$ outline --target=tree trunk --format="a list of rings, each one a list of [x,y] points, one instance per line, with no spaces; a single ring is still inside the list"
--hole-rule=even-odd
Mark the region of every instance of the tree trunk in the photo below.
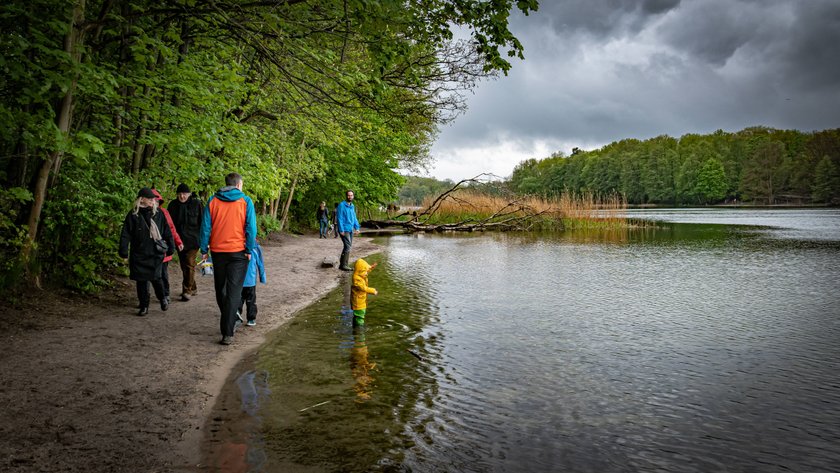
[[[147,168],[154,148],[149,147],[154,145],[149,145],[142,143],[147,135],[146,124],[148,117],[148,112],[143,112],[140,117],[134,145],[134,152],[132,164],[132,173],[135,178],[141,170]],[[162,53],[159,51],[155,62],[151,63],[148,67],[150,74],[156,70],[158,64],[162,63]],[[150,93],[150,88],[148,84],[143,86],[142,98],[148,98]]]
[[[37,237],[37,233],[43,208],[46,198],[47,185],[51,171],[55,165],[59,163],[63,154],[61,151],[54,151],[45,157],[39,170],[33,191],[33,201],[28,220],[28,230],[21,253],[21,257],[28,276],[36,286],[39,286],[38,275],[30,272],[30,259]],[[82,21],[84,16],[85,0],[78,0],[74,7],[68,30],[64,42],[64,49],[73,62],[80,62],[82,36],[80,31],[77,27]],[[66,137],[69,132],[72,119],[73,94],[78,78],[74,75],[70,85],[62,98],[56,121],[59,131]]]
[[[140,119],[140,124],[138,127],[135,137],[134,149],[132,163],[132,174],[135,178],[139,173],[144,153],[145,145],[141,143],[145,136],[146,129],[143,125],[146,119],[146,114],[142,113]]]
[[[283,232],[282,231],[284,228],[286,223],[291,202],[293,198],[297,180],[297,177],[295,177],[292,182],[289,193],[288,197],[285,203],[280,221],[279,231]]]
[[[134,92],[133,88],[124,86],[119,89],[120,96],[122,99],[122,106],[114,111],[114,116],[113,121],[115,133],[112,143],[117,154],[117,161],[122,162],[122,147],[125,140],[124,117],[129,117],[129,98]],[[124,22],[121,26],[120,39],[120,43],[118,51],[118,55],[120,63],[120,74],[124,73],[126,66],[129,62],[128,53],[127,37],[130,29],[130,22]],[[129,11],[127,2],[121,5],[121,13],[124,17],[127,16]]]
[[[279,209],[281,200],[282,192],[282,186],[277,191],[277,197],[270,200],[270,214],[272,218],[277,219]]]
[[[189,50],[190,41],[188,20],[183,18],[181,25],[181,34],[180,32],[181,43],[178,50],[178,58],[177,63],[178,65],[182,64]],[[178,91],[173,92],[172,103],[176,108],[181,106],[181,99]]]

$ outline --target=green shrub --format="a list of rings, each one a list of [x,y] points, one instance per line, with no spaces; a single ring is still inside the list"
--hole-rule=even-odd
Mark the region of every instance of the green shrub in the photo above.
[[[279,231],[280,227],[280,223],[278,219],[275,218],[270,215],[257,215],[258,238],[266,238],[270,233]]]
[[[31,193],[22,188],[12,188],[0,193],[0,289],[5,289],[14,285],[22,277],[23,269],[21,258],[18,257],[26,237],[26,227],[14,223],[20,219],[21,210],[25,208],[25,204],[32,199]]]

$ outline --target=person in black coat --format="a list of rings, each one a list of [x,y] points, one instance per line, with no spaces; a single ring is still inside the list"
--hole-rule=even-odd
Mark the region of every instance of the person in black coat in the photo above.
[[[158,211],[158,204],[154,194],[150,188],[144,187],[139,192],[133,210],[128,213],[125,219],[121,234],[119,249],[119,255],[123,258],[128,258],[130,278],[137,282],[137,293],[140,304],[139,316],[147,316],[150,299],[149,285],[151,281],[156,296],[160,302],[162,310],[166,311],[168,307],[168,302],[165,296],[161,278],[164,255],[170,255],[174,252],[175,244],[173,236],[162,212]],[[157,235],[166,243],[166,250],[152,237]]]
[[[183,183],[176,188],[177,198],[172,200],[167,207],[176,229],[183,242],[183,249],[179,250],[179,261],[183,276],[181,300],[188,301],[190,296],[196,295],[197,289],[195,278],[195,263],[199,245],[199,238],[203,215],[203,203],[193,195],[187,185]]]

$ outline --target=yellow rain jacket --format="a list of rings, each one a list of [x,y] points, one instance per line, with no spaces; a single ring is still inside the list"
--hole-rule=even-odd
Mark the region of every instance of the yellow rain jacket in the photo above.
[[[355,263],[354,271],[352,280],[351,297],[351,308],[354,310],[366,309],[366,304],[367,294],[374,294],[376,289],[368,286],[368,274],[372,267],[364,260],[360,258]]]

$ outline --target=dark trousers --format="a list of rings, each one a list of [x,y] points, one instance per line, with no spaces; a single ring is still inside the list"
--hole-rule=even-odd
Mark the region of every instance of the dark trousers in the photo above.
[[[214,282],[217,302],[220,312],[220,331],[223,336],[233,336],[237,318],[236,313],[240,305],[244,279],[248,268],[249,260],[245,252],[212,252],[214,275]]]
[[[169,277],[168,270],[168,266],[169,262],[162,262],[162,273],[161,280],[163,287],[164,296],[169,299],[170,292]]]
[[[258,311],[256,303],[256,286],[251,286],[249,287],[243,287],[242,292],[242,300],[239,306],[239,312],[243,314],[243,308],[247,307],[247,321],[256,320],[257,312]]]
[[[343,248],[341,256],[342,260],[346,257],[348,257],[352,246],[353,232],[349,231],[350,232],[343,232],[339,234],[343,244]]]
[[[189,249],[189,250],[178,251],[180,268],[181,268],[183,276],[182,287],[182,294],[195,295],[197,291],[197,288],[195,280],[195,261],[198,249]]]
[[[319,221],[319,227],[320,237],[325,238],[327,237],[327,232],[329,227],[329,223],[327,220],[323,219]]]
[[[137,294],[141,308],[148,308],[150,301],[149,283],[150,281],[158,300],[162,300],[165,296],[162,280],[158,279],[159,280],[145,281],[136,281]]]

